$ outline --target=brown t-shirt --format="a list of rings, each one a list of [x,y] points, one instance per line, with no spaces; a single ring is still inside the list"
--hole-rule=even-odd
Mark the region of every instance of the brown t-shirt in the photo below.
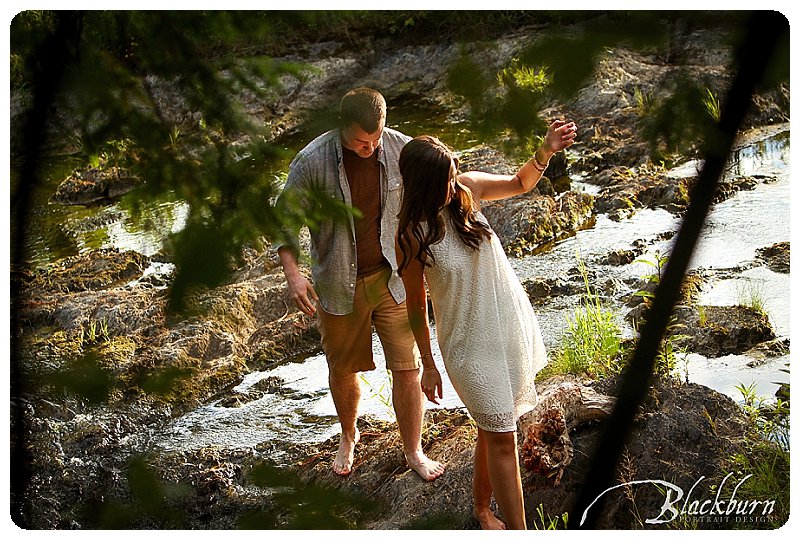
[[[368,158],[362,158],[348,148],[343,148],[343,159],[345,170],[350,187],[353,205],[364,215],[360,218],[355,218],[355,228],[357,259],[357,270],[358,276],[365,276],[380,270],[388,264],[382,253],[380,239],[381,198],[380,181],[380,167],[377,150]]]

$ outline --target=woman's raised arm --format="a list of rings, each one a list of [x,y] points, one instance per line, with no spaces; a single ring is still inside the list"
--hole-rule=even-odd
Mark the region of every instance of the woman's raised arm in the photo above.
[[[534,188],[542,176],[552,155],[572,145],[577,133],[577,128],[574,122],[569,122],[558,120],[550,124],[543,143],[536,151],[531,159],[523,165],[515,175],[500,175],[476,171],[472,171],[461,174],[458,178],[459,182],[470,189],[475,200],[494,200],[506,198],[528,192]]]

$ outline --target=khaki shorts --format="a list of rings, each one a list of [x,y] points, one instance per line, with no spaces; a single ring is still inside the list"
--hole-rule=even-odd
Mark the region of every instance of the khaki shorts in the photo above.
[[[372,330],[373,326],[381,342],[386,360],[387,369],[397,371],[417,369],[421,367],[421,357],[408,321],[405,303],[397,304],[387,286],[392,271],[388,269],[357,279],[353,311],[346,315],[333,315],[326,312],[319,305],[317,312],[319,317],[323,349],[326,355],[331,375],[337,377],[375,369],[372,346]]]

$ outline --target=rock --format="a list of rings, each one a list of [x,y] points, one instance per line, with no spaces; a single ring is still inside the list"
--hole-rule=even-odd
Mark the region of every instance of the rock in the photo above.
[[[636,250],[629,250],[617,249],[608,253],[597,262],[601,264],[613,266],[622,266],[630,264],[636,260],[644,251],[640,249]]]
[[[566,191],[558,194],[551,181],[547,178],[538,189],[512,198],[499,201],[481,201],[482,211],[501,241],[507,253],[513,256],[528,254],[547,243],[573,234],[579,229],[590,223],[592,218],[593,197],[587,193]],[[513,174],[519,168],[509,158],[496,150],[485,145],[480,145],[459,154],[460,171],[479,170],[496,174]],[[547,169],[548,175],[551,168],[558,174],[566,177],[566,161],[554,158]],[[565,183],[559,183],[559,188],[564,188],[569,182]]]
[[[456,153],[459,160],[459,170],[463,172],[474,171],[481,171],[496,174],[505,174],[509,175],[513,174],[518,170],[519,164],[514,163],[510,158],[492,146],[484,144],[480,144],[472,148]]]
[[[682,178],[673,178],[668,176],[665,169],[649,165],[645,165],[632,169],[616,167],[600,178],[605,186],[597,197],[596,204],[597,211],[607,213],[614,219],[628,218],[641,208],[664,208],[673,212],[679,212],[684,210],[688,204],[689,181]]]
[[[116,166],[106,168],[100,167],[94,167],[84,171],[76,171],[61,183],[52,197],[50,202],[66,205],[86,205],[99,202],[109,202],[131,191],[143,183],[141,179]]]
[[[254,268],[244,269],[227,285],[194,294],[187,300],[193,315],[177,319],[167,312],[166,292],[140,283],[126,285],[130,279],[141,275],[146,258],[138,254],[108,250],[67,258],[41,270],[35,270],[24,281],[19,315],[25,327],[22,339],[26,369],[49,372],[79,360],[88,354],[119,379],[122,395],[140,395],[147,385],[160,385],[159,396],[177,410],[187,409],[210,398],[254,368],[270,365],[285,357],[315,350],[319,347],[319,335],[315,321],[289,309],[285,296],[286,288],[282,271],[276,268],[264,271],[262,261],[253,261]]]
[[[441,410],[427,412],[424,439],[425,452],[432,457],[446,462],[445,475],[433,482],[424,482],[404,464],[399,436],[395,424],[360,424],[363,442],[357,448],[353,473],[345,478],[336,477],[330,469],[339,438],[305,450],[310,458],[296,468],[300,477],[321,489],[336,489],[345,497],[369,494],[380,509],[359,523],[360,528],[374,529],[423,528],[473,529],[479,526],[472,516],[472,481],[475,426],[462,412]],[[724,462],[747,437],[748,428],[741,410],[727,397],[700,385],[665,385],[654,387],[637,419],[620,468],[620,480],[666,479],[682,486],[686,491],[703,476],[709,480],[698,487],[698,499],[708,495],[712,484],[721,480],[727,473]],[[570,420],[568,411],[577,412],[581,407],[567,406],[561,426],[575,426],[570,433],[573,449],[572,462],[563,468],[560,485],[554,485],[552,479],[522,467],[522,476],[528,524],[540,523],[539,507],[547,517],[571,513],[576,495],[583,485],[599,432],[598,420],[588,421],[593,417],[579,414]],[[636,516],[654,517],[659,514],[663,501],[654,487],[643,487],[626,494],[619,489],[607,496],[605,512],[598,526],[602,528],[631,529],[643,526]],[[539,382],[543,402],[557,387],[568,388],[581,382],[555,378]],[[571,402],[576,394],[566,391],[564,402]],[[597,412],[597,418],[604,417],[607,404]],[[715,528],[701,523],[698,528]]]
[[[443,476],[433,482],[425,482],[407,466],[402,451],[402,444],[395,424],[360,420],[361,441],[356,451],[353,472],[346,478],[337,477],[331,470],[332,459],[338,446],[338,436],[321,445],[310,449],[310,458],[296,469],[302,481],[324,488],[335,488],[345,496],[368,495],[382,511],[358,525],[365,529],[436,528],[441,524],[448,528],[477,528],[477,523],[472,516],[471,488],[473,447],[476,435],[475,424],[462,411],[433,410],[426,413],[423,448],[430,458],[447,462],[447,468]]]
[[[244,392],[237,392],[219,401],[218,406],[231,408],[240,407],[249,402],[257,400],[267,394],[279,394],[286,393],[286,389],[283,386],[284,380],[278,377],[268,377],[259,381]]]
[[[790,270],[790,242],[780,242],[764,248],[757,249],[757,258],[765,263],[773,271],[779,273],[784,273],[788,274]]]
[[[556,198],[524,194],[500,201],[484,203],[483,212],[509,255],[520,256],[531,253],[545,244],[570,235],[592,221],[594,200],[591,195],[580,192],[567,192]]]
[[[776,339],[768,317],[763,313],[747,306],[700,306],[680,309],[676,313],[678,326],[670,333],[680,336],[679,340],[682,346],[693,352],[712,358],[733,354],[741,354],[764,342]]]
[[[687,492],[699,479],[706,477],[698,486],[697,499],[713,498],[712,485],[719,482],[729,471],[724,462],[747,437],[748,427],[740,410],[731,399],[700,385],[681,385],[663,384],[652,389],[642,410],[638,415],[615,476],[615,484],[636,480],[658,479],[673,482]],[[574,458],[558,486],[536,473],[523,470],[523,479],[529,523],[536,520],[533,510],[541,505],[544,516],[558,516],[568,511],[570,519],[580,519],[573,509],[577,492],[582,488],[591,458],[597,450],[595,442],[601,427],[590,423],[578,428],[570,435],[574,446]],[[601,502],[603,509],[596,527],[600,529],[616,529],[625,530],[647,528],[642,519],[658,516],[664,503],[663,493],[653,486],[640,486],[629,490],[617,489],[604,496]],[[698,528],[714,528],[720,525],[697,523]]]
[[[770,359],[789,355],[790,349],[790,342],[789,338],[779,338],[772,340],[763,342],[750,349],[746,352],[746,356],[753,359],[747,363],[747,367],[757,367]]]
[[[680,294],[676,308],[694,303],[702,288],[707,279],[707,277],[696,271],[690,271],[685,275],[681,285]],[[658,285],[658,281],[647,276],[631,285],[637,291],[630,295],[625,302],[628,307],[634,307],[647,302],[656,292]],[[627,313],[626,318],[638,325],[640,325],[644,322],[643,318],[646,313],[647,306],[643,306],[642,309]],[[654,273],[657,270],[653,268]]]
[[[121,284],[141,276],[149,263],[149,258],[139,253],[131,251],[122,252],[115,249],[105,249],[65,258],[33,271],[26,286],[29,291],[36,291],[40,293],[97,291]]]
[[[788,403],[790,400],[790,385],[786,383],[781,383],[777,391],[776,389],[775,397],[784,401]]]
[[[580,280],[571,279],[567,280],[562,277],[546,278],[537,278],[525,278],[521,282],[528,296],[532,303],[540,303],[548,299],[559,296],[580,294],[585,292],[585,284]]]

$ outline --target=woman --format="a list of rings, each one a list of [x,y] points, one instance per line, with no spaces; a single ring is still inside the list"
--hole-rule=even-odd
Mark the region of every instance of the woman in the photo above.
[[[397,249],[399,272],[406,288],[408,317],[423,359],[422,391],[433,404],[442,396],[442,379],[432,359],[425,284],[426,280],[436,318],[437,337],[451,383],[478,426],[473,483],[474,513],[483,529],[524,529],[526,525],[516,441],[516,419],[536,405],[535,374],[548,362],[534,311],[497,238],[480,210],[479,201],[502,199],[530,191],[538,183],[552,155],[573,144],[576,134],[575,124],[557,120],[549,126],[544,142],[531,159],[513,176],[474,172],[460,173],[452,151],[438,139],[428,136],[417,137],[405,145],[398,160],[404,188],[399,218]],[[489,508],[493,494],[507,523],[500,521]]]

